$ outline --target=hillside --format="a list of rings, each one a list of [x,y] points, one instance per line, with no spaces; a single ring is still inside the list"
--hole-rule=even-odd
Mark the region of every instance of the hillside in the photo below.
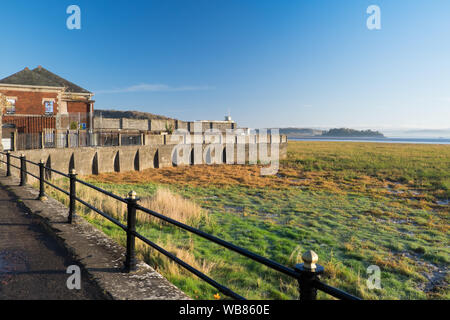
[[[286,135],[290,138],[298,138],[307,137],[320,136],[323,132],[320,130],[305,128],[297,128],[291,127],[289,128],[281,128],[279,132],[282,134]]]
[[[151,119],[162,120],[168,120],[173,119],[165,116],[153,114],[152,113],[137,111],[126,111],[110,110],[106,110],[96,109],[98,110],[94,110],[94,116],[96,117],[111,118],[116,118],[139,119],[146,119],[153,120]]]

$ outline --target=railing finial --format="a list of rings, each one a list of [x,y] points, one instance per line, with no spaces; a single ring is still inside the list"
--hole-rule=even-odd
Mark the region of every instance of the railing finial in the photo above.
[[[315,287],[314,282],[319,279],[320,274],[324,273],[324,267],[315,264],[318,262],[318,255],[314,251],[310,250],[301,255],[304,263],[295,265],[294,269],[298,272],[299,276],[298,277],[300,300],[315,300],[317,296],[317,290]]]
[[[130,191],[128,194],[128,198],[131,199],[135,200],[137,196],[137,193],[134,191]]]
[[[302,259],[304,263],[303,265],[306,270],[315,271],[317,266],[316,263],[317,261],[318,263],[318,255],[313,250],[309,250],[302,255]]]

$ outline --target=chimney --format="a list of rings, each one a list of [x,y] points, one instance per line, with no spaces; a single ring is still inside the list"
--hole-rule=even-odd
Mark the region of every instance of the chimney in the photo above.
[[[27,67],[24,68],[25,71],[29,71],[29,68]]]
[[[42,68],[41,64],[40,66],[39,64],[38,69],[41,70]]]

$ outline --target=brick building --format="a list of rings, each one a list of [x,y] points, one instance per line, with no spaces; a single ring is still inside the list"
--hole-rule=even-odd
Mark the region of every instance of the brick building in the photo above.
[[[47,129],[57,130],[78,129],[91,129],[93,124],[93,115],[94,101],[92,100],[93,94],[69,81],[39,66],[32,70],[27,68],[10,76],[0,80],[0,98],[6,98],[7,104],[6,108],[3,112],[2,120],[4,124],[14,125],[19,133],[40,133]]]

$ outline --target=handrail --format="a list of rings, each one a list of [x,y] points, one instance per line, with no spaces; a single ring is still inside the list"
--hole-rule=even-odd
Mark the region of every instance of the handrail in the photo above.
[[[20,169],[20,167],[18,167],[12,164],[8,164],[11,166],[18,169],[19,171]],[[0,159],[0,162],[2,162],[6,164],[7,164],[7,162]]]
[[[300,275],[292,269],[286,267],[280,264],[269,259],[265,258],[247,250],[237,246],[233,244],[194,228],[170,218],[146,208],[137,204],[136,209],[140,210],[181,228],[204,238],[213,242],[247,257],[251,259],[287,275],[295,278]]]
[[[69,196],[70,196],[70,193],[57,186],[53,184],[48,181],[44,180],[44,184],[45,183],[57,190]]]
[[[40,178],[33,174],[29,172],[24,172],[27,174],[33,177],[38,180],[40,179]]]
[[[69,175],[55,169],[48,167],[44,166],[44,169],[58,174],[67,178],[69,178]],[[39,163],[36,163],[32,161],[25,159],[23,160],[26,162],[32,164],[36,166],[39,166]],[[11,154],[10,155],[11,157],[19,160],[22,158]],[[18,167],[12,164],[10,164],[11,166],[20,170],[20,167]],[[0,161],[6,164],[7,164],[7,162],[3,160],[0,159]],[[4,152],[0,152],[0,154],[7,154]]]
[[[23,156],[19,157],[0,151],[0,154],[7,154],[7,162],[0,158],[0,162],[7,164],[7,176],[10,172],[10,166],[15,167],[21,171],[21,185],[25,185],[26,176],[30,175],[40,181],[40,199],[44,194],[44,183],[70,197],[69,212],[69,224],[74,214],[76,201],[104,217],[127,232],[127,251],[125,265],[126,271],[134,270],[136,266],[134,249],[135,245],[135,238],[139,239],[214,287],[224,294],[235,299],[246,299],[230,289],[220,284],[206,275],[148,239],[136,231],[136,209],[210,241],[293,278],[299,282],[300,300],[311,300],[316,298],[315,289],[322,291],[336,298],[347,300],[361,300],[361,299],[339,289],[330,286],[320,281],[318,275],[323,272],[323,267],[318,265],[316,270],[317,255],[311,251],[302,257],[305,263],[300,265],[296,265],[294,270],[281,264],[207,233],[137,204],[136,194],[132,191],[126,199],[78,178],[74,169],[68,175],[43,165],[43,162],[38,163],[28,160]],[[76,196],[76,186],[77,182],[117,200],[127,204],[128,209],[126,225]],[[70,191],[68,192],[45,179],[44,170],[49,170],[61,175],[70,179]],[[39,177],[26,170],[26,162],[39,167],[40,171]],[[10,163],[10,157],[21,159],[21,168]]]
[[[81,199],[77,197],[74,199],[76,200],[90,209],[96,212],[102,216],[115,224],[125,230],[127,229],[127,227],[116,219],[108,215],[102,211],[98,209]]]
[[[55,173],[65,177],[68,178],[69,178],[69,175],[61,172],[52,168],[45,166],[42,167],[46,170],[48,170]]]
[[[336,288],[328,285],[318,280],[315,280],[313,284],[315,288],[324,292],[334,297],[344,300],[363,300],[360,298],[352,295],[346,292]]]
[[[108,191],[100,188],[82,180],[80,180],[76,178],[76,181],[84,185],[102,193],[115,199],[122,202],[127,203],[127,200]]]
[[[12,154],[9,155],[13,158],[20,159],[20,156],[16,156]],[[8,153],[4,152],[1,152],[1,153],[6,155]]]
[[[138,233],[134,232],[133,234],[142,241],[149,245],[166,256],[197,276],[211,285],[227,296],[234,298],[238,300],[246,300],[245,298],[236,293],[230,289],[218,283],[214,280],[188,264],[171,253],[162,248],[156,244],[152,242]]]

